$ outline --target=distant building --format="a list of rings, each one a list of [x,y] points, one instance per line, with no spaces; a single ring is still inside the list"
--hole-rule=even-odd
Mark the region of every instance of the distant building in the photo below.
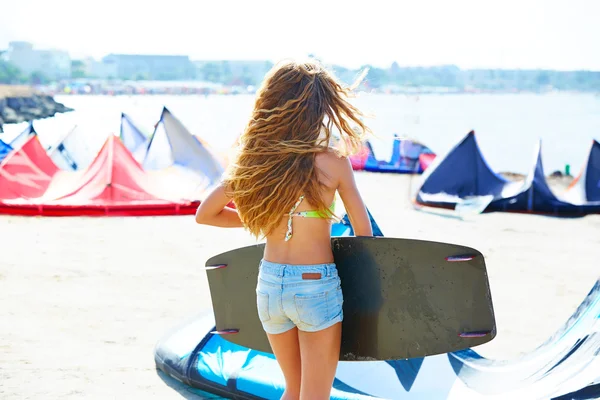
[[[116,73],[116,78],[123,79],[150,80],[182,80],[195,78],[195,69],[188,56],[166,55],[138,55],[116,54],[110,54],[101,59],[106,68],[111,69]]]
[[[91,57],[88,57],[81,60],[84,66],[85,77],[103,79],[116,78],[118,75],[117,66],[114,62],[110,62],[98,61]]]
[[[61,79],[70,78],[71,74],[71,60],[68,52],[61,50],[40,50],[34,49],[32,43],[20,42],[10,42],[8,50],[4,56],[10,62],[18,68],[25,74],[39,73],[50,79]]]

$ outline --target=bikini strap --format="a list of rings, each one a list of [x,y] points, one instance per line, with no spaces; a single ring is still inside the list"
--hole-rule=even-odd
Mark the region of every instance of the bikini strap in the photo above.
[[[292,218],[294,215],[295,211],[300,204],[303,200],[305,195],[301,195],[298,200],[291,209],[288,215],[287,231],[285,236],[285,240],[286,242],[290,240],[292,236],[293,233],[292,228]]]

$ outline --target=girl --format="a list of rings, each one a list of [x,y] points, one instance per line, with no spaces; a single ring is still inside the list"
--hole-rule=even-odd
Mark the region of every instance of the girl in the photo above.
[[[332,252],[330,238],[331,220],[336,218],[334,211],[336,190],[342,200],[357,236],[373,236],[365,206],[356,186],[352,169],[347,154],[357,151],[368,128],[363,124],[361,112],[346,100],[352,88],[343,88],[332,75],[316,61],[305,62],[284,62],[277,65],[268,73],[257,95],[252,115],[240,140],[239,153],[230,165],[222,183],[212,191],[199,207],[196,214],[197,223],[223,227],[244,227],[257,237],[266,237],[264,256],[259,266],[259,277],[256,289],[258,314],[285,379],[286,387],[281,399],[329,399],[340,353],[343,296]],[[334,126],[341,136],[341,149],[335,150],[330,146]],[[235,210],[226,206],[232,199],[235,204]]]

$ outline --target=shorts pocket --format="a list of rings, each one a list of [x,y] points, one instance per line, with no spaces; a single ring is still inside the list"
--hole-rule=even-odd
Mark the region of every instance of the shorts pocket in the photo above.
[[[343,303],[344,303],[342,290],[339,286],[335,291],[335,298],[336,300],[334,304],[330,307],[331,309],[332,317],[336,317],[339,315],[343,317]]]
[[[261,322],[265,322],[270,320],[269,303],[269,294],[257,291],[257,303],[258,315]]]
[[[294,300],[299,321],[304,324],[312,326],[317,326],[321,325],[330,319],[328,301],[328,291],[316,294],[297,294],[294,296]]]

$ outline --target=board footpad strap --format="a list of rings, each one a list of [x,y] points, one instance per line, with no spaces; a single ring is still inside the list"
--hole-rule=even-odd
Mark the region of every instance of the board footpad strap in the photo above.
[[[218,264],[220,265],[215,265],[205,266],[205,270],[208,270],[219,269],[227,267],[227,265],[225,264]]]
[[[459,335],[458,336],[466,338],[476,338],[483,337],[491,333],[491,331],[470,331],[472,332],[467,332],[459,333]]]
[[[234,334],[239,333],[239,329],[224,329],[222,330],[218,330],[212,331],[209,333],[219,335]]]
[[[476,256],[477,255],[469,254],[465,254],[463,255],[458,255],[445,257],[445,260],[449,262],[460,262],[469,261],[473,260]]]

